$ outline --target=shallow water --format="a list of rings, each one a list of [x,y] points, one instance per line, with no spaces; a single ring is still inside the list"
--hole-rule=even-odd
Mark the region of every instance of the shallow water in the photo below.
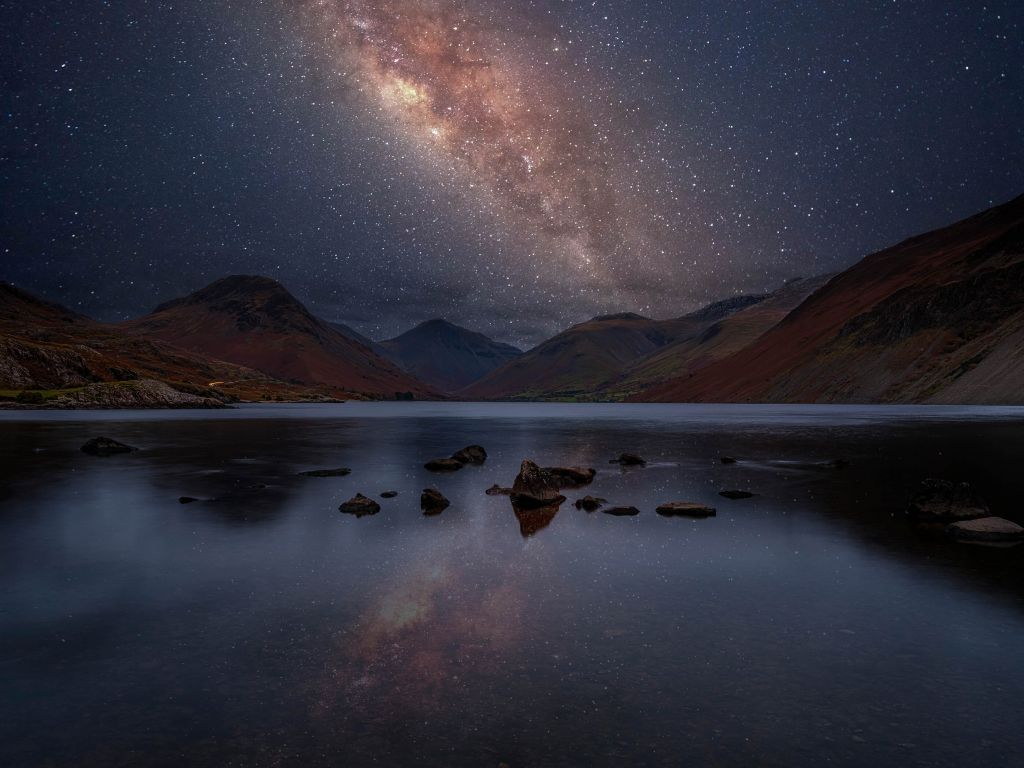
[[[352,403],[334,406],[254,406],[223,412],[24,412],[0,416],[0,764],[15,766],[200,765],[638,766],[715,765],[984,766],[1024,765],[1024,550],[961,545],[907,523],[901,513],[915,484],[928,475],[970,480],[986,495],[994,513],[1024,522],[1019,476],[1024,460],[1024,409],[949,408]],[[597,467],[598,479],[568,499],[589,493],[642,509],[636,519],[581,512],[566,503],[554,518],[516,518],[507,499],[483,494],[492,483],[510,484],[522,459]],[[449,475],[431,475],[421,464],[470,443],[487,446],[488,463]],[[653,507],[669,499],[713,503],[719,516],[699,521],[660,518]],[[358,492],[374,497],[386,489],[400,492],[375,517],[344,517],[336,506]],[[141,447],[137,454],[95,459],[77,448],[99,433]],[[419,514],[419,490],[440,487],[453,505],[437,518]],[[623,471],[607,461],[625,450],[650,459],[645,469]],[[299,478],[302,469],[352,467],[345,478]],[[724,488],[751,489],[757,497],[733,502],[717,495]],[[837,457],[851,462],[844,470],[814,465]],[[724,453],[741,459],[735,466],[717,462]],[[182,494],[204,500],[181,506]]]

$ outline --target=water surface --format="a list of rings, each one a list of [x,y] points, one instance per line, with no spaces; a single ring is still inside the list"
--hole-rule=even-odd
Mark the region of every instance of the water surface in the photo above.
[[[395,404],[347,404],[332,406],[256,406],[221,412],[25,412],[0,414],[0,764],[14,766],[200,765],[638,766],[715,765],[983,766],[1024,764],[1024,550],[959,545],[908,524],[901,513],[916,482],[930,476],[970,480],[987,496],[994,513],[1022,522],[1019,475],[1024,457],[1024,409],[887,407]],[[563,506],[554,517],[518,519],[506,499],[483,494],[492,483],[510,484],[522,458],[597,467],[598,480],[582,492],[641,508],[637,518],[616,518]],[[421,464],[471,443],[485,444],[490,460],[452,475],[432,475]],[[372,497],[387,489],[400,492],[374,518],[339,515],[337,505],[359,491]],[[653,507],[670,499],[712,503],[719,516],[699,521],[660,518]],[[100,433],[140,447],[131,455],[98,458],[79,453],[80,444]],[[430,484],[443,490],[453,505],[437,518],[419,514],[418,492]],[[625,472],[607,461],[625,450],[640,453],[651,463]],[[351,466],[350,477],[300,478],[300,470]],[[733,502],[717,495],[723,488],[752,490],[756,498]],[[841,471],[816,465],[837,457],[851,462]],[[203,501],[181,506],[183,494]]]

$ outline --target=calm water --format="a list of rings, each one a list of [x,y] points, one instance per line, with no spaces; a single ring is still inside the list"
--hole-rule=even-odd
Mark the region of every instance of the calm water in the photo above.
[[[900,514],[916,482],[929,476],[969,479],[986,495],[995,513],[1023,522],[1024,409],[422,404],[248,407],[229,412],[90,412],[0,414],[0,764],[7,766],[395,766],[952,766],[1024,766],[1024,547],[1004,549],[957,544],[910,526]],[[590,493],[643,510],[635,519],[580,512],[567,503],[553,519],[518,520],[506,498],[483,495],[492,483],[510,484],[522,459],[597,467]],[[470,443],[485,444],[491,459],[453,475],[430,475],[420,465]],[[375,518],[339,515],[337,505],[357,492],[375,496],[386,489],[400,492]],[[713,502],[719,517],[700,521],[659,518],[653,507],[668,500]],[[141,447],[137,454],[97,459],[77,451],[82,442],[100,433]],[[439,486],[453,505],[437,518],[419,514],[419,490]],[[648,457],[648,468],[624,472],[607,461],[627,449]],[[349,478],[299,478],[301,470],[351,466]],[[845,470],[824,470],[811,464],[836,457],[852,462]],[[728,487],[760,494],[742,502],[718,497]],[[723,453],[742,459],[730,467],[716,462]],[[182,494],[206,500],[181,506]]]

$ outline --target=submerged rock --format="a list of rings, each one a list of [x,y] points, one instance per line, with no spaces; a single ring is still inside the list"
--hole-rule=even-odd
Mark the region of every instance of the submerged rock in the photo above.
[[[435,515],[440,513],[446,509],[450,504],[449,500],[439,491],[433,488],[427,488],[422,491],[420,503],[422,511],[427,515]]]
[[[505,495],[511,495],[513,491],[511,488],[502,487],[497,484],[494,484],[484,492],[489,496]]]
[[[635,516],[640,514],[640,510],[638,508],[631,506],[616,506],[601,509],[602,512],[609,515],[618,516]]]
[[[720,463],[724,465],[736,464],[738,460],[734,457],[730,456],[721,456],[720,459]]]
[[[610,460],[609,463],[618,464],[622,466],[642,466],[647,464],[645,459],[636,454],[630,453],[623,453],[616,459]]]
[[[452,472],[460,470],[464,464],[453,458],[439,458],[427,462],[424,466],[427,470],[435,472]]]
[[[592,512],[600,508],[607,503],[605,499],[588,495],[577,500],[574,505],[578,509],[584,510],[588,512]]]
[[[381,509],[379,504],[375,501],[364,496],[358,492],[355,497],[344,503],[339,506],[339,511],[343,513],[355,515],[357,517],[377,514]]]
[[[671,502],[658,506],[656,509],[657,514],[668,517],[680,516],[694,518],[705,518],[714,516],[718,513],[715,508],[705,505],[689,502]]]
[[[461,464],[467,464],[480,465],[484,464],[487,458],[486,450],[481,445],[472,445],[464,448],[453,454],[451,458],[457,461]]]
[[[596,475],[596,470],[592,468],[570,467],[547,467],[542,470],[550,475],[560,488],[578,488],[592,483]]]
[[[97,437],[88,441],[81,447],[81,451],[88,454],[98,456],[106,456],[121,453],[131,453],[139,449],[106,437]]]
[[[1024,539],[1024,527],[1003,518],[991,516],[951,523],[946,529],[949,534],[957,539],[989,542],[1010,542]]]
[[[304,471],[299,473],[300,476],[322,478],[339,477],[348,476],[351,472],[351,468],[337,468],[333,469],[328,469]]]
[[[753,498],[756,494],[751,492],[739,490],[723,490],[718,494],[722,497],[735,500]]]
[[[559,504],[565,501],[565,497],[559,493],[561,487],[558,481],[549,473],[527,458],[522,462],[520,472],[516,478],[512,490],[511,498],[514,505],[524,508],[535,508]]]
[[[178,499],[180,504],[188,504],[193,503],[199,501],[197,498],[188,496],[183,496]]]
[[[398,496],[398,492],[394,491],[385,491],[380,494],[380,498],[389,499],[394,498]]]
[[[907,510],[908,515],[916,519],[927,521],[960,521],[988,517],[989,508],[982,498],[976,493],[968,483],[954,483],[949,481],[936,479],[926,479],[922,483],[918,492],[910,501]]]

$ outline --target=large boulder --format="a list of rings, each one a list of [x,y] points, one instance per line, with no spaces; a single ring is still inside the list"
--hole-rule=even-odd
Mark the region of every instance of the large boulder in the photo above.
[[[429,515],[441,514],[450,504],[449,500],[438,490],[433,488],[427,488],[422,491],[421,498],[421,508],[424,514]]]
[[[592,483],[596,475],[596,470],[592,468],[570,467],[547,467],[542,470],[554,479],[560,488],[578,488]]]
[[[484,464],[487,458],[486,450],[481,445],[472,445],[464,448],[453,454],[451,458],[462,464],[467,464],[480,465]]]
[[[965,540],[989,542],[1014,542],[1024,539],[1024,528],[1014,522],[998,517],[991,516],[952,523],[946,529],[949,534],[955,538]]]
[[[81,447],[81,451],[88,454],[96,456],[107,456],[122,453],[131,453],[139,449],[106,437],[97,437],[88,441]]]
[[[557,479],[548,472],[540,467],[533,461],[527,459],[522,462],[520,472],[513,483],[511,498],[514,505],[521,508],[536,508],[559,504],[565,501],[565,497],[559,493],[561,487]]]
[[[665,504],[659,505],[656,509],[657,514],[666,517],[678,517],[705,518],[715,516],[717,513],[715,508],[703,504],[688,502],[670,502]]]
[[[377,514],[381,508],[379,504],[375,501],[366,497],[358,492],[355,497],[344,503],[339,506],[339,511],[346,514],[351,514],[359,517]]]
[[[927,479],[922,482],[917,494],[909,502],[907,512],[911,517],[924,521],[953,522],[988,517],[989,508],[982,498],[966,482],[956,483],[945,480]]]

